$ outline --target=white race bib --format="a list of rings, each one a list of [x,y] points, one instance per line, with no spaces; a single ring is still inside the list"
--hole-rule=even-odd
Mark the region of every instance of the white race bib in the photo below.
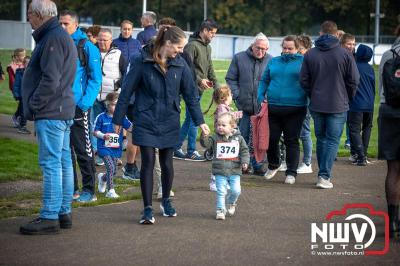
[[[107,134],[109,135],[109,137],[106,141],[105,139],[105,146],[109,148],[119,148],[119,135],[114,133]]]
[[[239,142],[236,140],[234,140],[230,142],[217,142],[217,146],[216,157],[218,159],[224,159],[229,160],[237,158],[239,155]]]

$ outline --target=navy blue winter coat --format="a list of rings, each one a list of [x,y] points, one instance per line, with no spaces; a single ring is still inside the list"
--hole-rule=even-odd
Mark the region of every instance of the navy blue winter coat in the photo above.
[[[315,112],[326,113],[340,113],[348,111],[349,107],[349,102],[355,95],[359,81],[359,75],[353,55],[339,45],[339,40],[333,35],[326,34],[319,37],[315,42],[315,47],[310,50],[305,54],[300,74],[300,81],[301,85],[310,98],[310,102],[309,109]]]
[[[139,32],[137,36],[137,40],[141,43],[142,46],[149,44],[152,38],[157,35],[157,31],[155,27],[152,25],[145,27],[143,31]]]
[[[75,115],[75,102],[72,87],[75,77],[76,70],[77,52],[76,46],[71,38],[68,34],[60,25],[57,17],[53,17],[33,32],[33,37],[36,41],[36,45],[28,65],[23,75],[22,88],[22,95],[24,114],[25,118],[29,120],[47,119],[54,120],[66,120],[73,119]]]
[[[117,38],[113,40],[113,44],[120,50],[121,50],[122,54],[126,61],[127,61],[135,54],[139,54],[142,49],[141,43],[136,39],[132,38],[123,38],[121,34],[119,34],[121,35]]]
[[[198,125],[205,123],[200,108],[198,91],[194,81],[192,73],[188,65],[181,56],[171,59],[167,63],[169,68],[165,74],[160,67],[153,59],[150,52],[152,47],[149,45],[142,51],[140,55],[132,57],[130,61],[131,66],[124,80],[120,96],[113,117],[113,124],[121,125],[125,115],[126,115],[132,94],[135,93],[135,100],[132,113],[133,121],[133,141],[134,145],[153,147],[162,149],[167,148],[172,148],[178,145],[179,141],[180,119],[180,94],[182,94],[184,100],[189,109],[192,118],[195,124]]]
[[[17,70],[16,68],[15,79],[14,84],[12,92],[15,99],[18,99],[22,97],[21,91],[23,75],[25,70],[25,68],[18,68]]]
[[[356,62],[357,66],[360,76],[360,82],[355,96],[350,103],[350,111],[355,112],[373,112],[374,108],[375,90],[375,78],[374,71],[371,65],[368,63],[371,59],[373,55],[373,50],[369,47],[365,45],[361,44],[357,47],[356,56]]]

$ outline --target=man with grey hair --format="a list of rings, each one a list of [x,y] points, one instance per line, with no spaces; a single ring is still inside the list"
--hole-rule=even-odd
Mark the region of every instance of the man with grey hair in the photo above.
[[[101,60],[99,51],[97,47],[89,41],[86,35],[78,26],[79,18],[76,12],[69,10],[65,10],[60,13],[59,22],[64,29],[72,38],[78,50],[78,55],[79,59],[75,63],[77,67],[75,78],[72,89],[74,94],[76,104],[76,108],[73,126],[71,128],[71,148],[74,176],[74,191],[73,198],[79,202],[90,202],[98,200],[95,194],[95,173],[96,175],[94,156],[91,140],[90,127],[90,111],[99,92],[102,80]],[[78,180],[75,160],[78,162],[82,177],[82,193],[79,192]]]
[[[225,78],[226,82],[231,88],[233,100],[239,110],[243,111],[243,116],[240,121],[239,125],[240,131],[247,144],[249,144],[250,137],[250,117],[258,112],[257,94],[259,82],[266,66],[272,57],[271,55],[267,53],[269,46],[269,40],[264,34],[260,32],[255,37],[250,47],[245,51],[240,52],[234,55]],[[263,174],[262,165],[256,163],[255,159],[251,157],[251,161],[254,173]]]
[[[144,29],[144,30],[138,33],[137,38],[143,46],[149,43],[152,38],[157,34],[157,31],[154,25],[155,25],[156,21],[156,15],[153,11],[148,11],[144,13],[143,14],[141,18],[141,24]]]
[[[39,161],[43,174],[43,205],[38,218],[20,227],[20,233],[25,234],[56,234],[62,228],[71,228],[72,224],[71,215],[71,205],[73,189],[73,175],[70,146],[70,128],[73,122],[75,111],[74,95],[71,88],[75,77],[77,53],[74,43],[70,37],[58,23],[57,14],[57,8],[54,2],[47,0],[33,0],[28,9],[28,19],[34,31],[32,35],[36,43],[30,62],[25,71],[22,83],[22,96],[24,107],[24,116],[29,120],[33,120],[39,147]]]

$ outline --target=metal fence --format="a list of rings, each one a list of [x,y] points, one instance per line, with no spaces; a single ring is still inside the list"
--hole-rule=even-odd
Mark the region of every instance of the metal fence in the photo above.
[[[8,49],[23,48],[32,50],[34,46],[34,42],[31,35],[32,31],[30,24],[16,21],[8,21],[0,20],[0,30],[1,34],[0,43],[0,49]],[[247,49],[252,44],[253,37],[249,36],[229,35],[217,34],[211,43],[212,49],[212,59],[219,59],[230,60],[234,54]],[[270,47],[268,52],[273,56],[281,55],[281,47],[282,37],[269,37]],[[383,52],[391,48],[389,44],[379,44],[375,49],[374,59],[376,64],[379,64]],[[360,44],[361,42],[373,47],[373,40],[371,41],[372,36],[357,36],[356,39]],[[113,34],[113,38],[117,38],[120,33],[120,28],[112,26],[103,26],[109,28],[110,28]],[[143,29],[134,27],[133,34],[134,38]],[[381,36],[382,40],[388,41],[390,36]],[[91,25],[82,24],[81,26],[86,27]],[[186,32],[188,37],[192,32]]]

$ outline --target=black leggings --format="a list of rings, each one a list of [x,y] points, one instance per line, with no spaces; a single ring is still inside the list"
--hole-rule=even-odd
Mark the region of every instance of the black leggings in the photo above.
[[[152,206],[153,177],[153,173],[155,161],[155,148],[153,147],[140,146],[141,156],[141,165],[140,176],[142,196],[143,196],[144,207]],[[159,158],[161,170],[161,176],[162,190],[163,198],[169,198],[172,186],[174,174],[173,163],[173,156],[174,148],[167,148],[165,149],[159,149]]]

